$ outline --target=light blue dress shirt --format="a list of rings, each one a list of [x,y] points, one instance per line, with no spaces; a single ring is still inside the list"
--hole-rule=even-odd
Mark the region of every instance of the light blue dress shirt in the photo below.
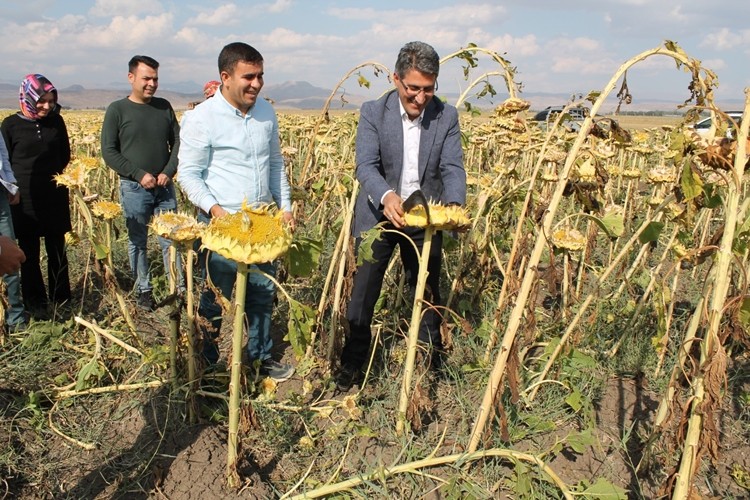
[[[4,140],[0,137],[0,184],[8,190],[13,196],[18,190],[16,183],[17,182],[11,167],[8,151]]]
[[[208,214],[212,206],[217,204],[230,213],[237,212],[245,201],[252,206],[275,204],[283,211],[291,211],[290,189],[280,149],[277,117],[271,105],[260,97],[245,116],[237,109],[226,101],[220,91],[213,97],[206,100],[184,115],[181,127],[177,182],[190,201]]]

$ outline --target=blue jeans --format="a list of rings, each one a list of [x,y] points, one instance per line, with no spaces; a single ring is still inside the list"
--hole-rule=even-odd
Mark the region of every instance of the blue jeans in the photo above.
[[[245,311],[248,340],[246,347],[250,362],[257,360],[263,361],[272,357],[273,344],[270,332],[271,320],[275,295],[275,284],[263,275],[253,272],[248,272],[245,305]],[[222,324],[222,311],[212,290],[208,287],[201,295],[198,312],[199,316],[209,321],[211,325],[210,331],[201,321],[201,328],[203,336],[203,355],[208,364],[215,364],[219,359],[219,351],[216,343]],[[231,298],[237,275],[237,264],[214,252],[210,252],[206,259],[207,267],[203,269],[204,278],[208,284],[207,272],[211,282],[227,300]],[[276,271],[275,262],[249,266],[249,270],[255,268],[275,277]]]
[[[157,215],[163,212],[172,212],[176,210],[177,204],[173,181],[164,187],[158,186],[153,189],[145,189],[136,181],[120,178],[120,199],[125,217],[129,240],[128,251],[131,270],[136,283],[136,290],[138,294],[152,290],[147,253],[147,246],[148,226],[153,215]],[[169,274],[169,254],[170,240],[158,236],[159,243],[162,250],[165,271]],[[184,280],[181,266],[177,265],[177,288],[184,288]]]
[[[24,305],[21,293],[20,284],[20,272],[12,274],[8,274],[3,277],[7,290],[8,308],[6,311],[6,325],[13,326],[21,324],[25,322]],[[7,195],[4,189],[0,189],[0,235],[6,236],[14,240],[16,239],[12,221],[10,207]]]

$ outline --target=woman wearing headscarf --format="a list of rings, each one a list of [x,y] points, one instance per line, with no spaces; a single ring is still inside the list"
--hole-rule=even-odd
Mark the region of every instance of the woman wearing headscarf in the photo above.
[[[0,127],[7,147],[11,165],[20,193],[20,202],[11,208],[14,228],[20,246],[27,257],[21,268],[21,284],[22,294],[27,310],[34,316],[45,317],[50,299],[56,305],[69,300],[71,296],[64,234],[71,229],[69,198],[67,187],[57,185],[52,177],[62,172],[70,160],[71,155],[69,139],[65,123],[60,113],[57,90],[47,78],[39,74],[26,75],[19,92],[20,112],[6,118]],[[44,238],[47,260],[48,294],[45,288],[40,263],[40,238]]]

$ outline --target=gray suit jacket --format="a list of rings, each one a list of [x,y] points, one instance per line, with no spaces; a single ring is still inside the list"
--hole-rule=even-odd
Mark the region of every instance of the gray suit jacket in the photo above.
[[[394,89],[377,100],[364,103],[361,108],[356,139],[356,174],[361,186],[355,208],[353,235],[357,237],[385,219],[380,201],[388,190],[399,192],[403,159],[403,131],[398,92]],[[457,109],[444,103],[434,96],[425,109],[421,125],[420,144],[418,160],[421,189],[429,201],[445,204],[455,203],[464,205],[466,197],[466,175],[463,165],[463,159]]]

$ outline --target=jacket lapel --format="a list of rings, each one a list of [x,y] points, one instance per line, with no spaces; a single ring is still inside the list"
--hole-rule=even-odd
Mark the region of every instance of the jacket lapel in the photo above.
[[[435,141],[439,116],[435,103],[431,100],[425,110],[421,125],[419,152],[418,160],[420,184],[423,181],[425,172],[430,159],[430,154]]]
[[[384,153],[387,153],[392,160],[393,172],[386,172],[387,180],[393,179],[396,184],[391,186],[399,195],[403,162],[403,128],[399,102],[398,92],[393,90],[386,102],[386,111],[384,116],[387,139],[386,143],[382,145]],[[384,166],[390,163],[384,160]]]

